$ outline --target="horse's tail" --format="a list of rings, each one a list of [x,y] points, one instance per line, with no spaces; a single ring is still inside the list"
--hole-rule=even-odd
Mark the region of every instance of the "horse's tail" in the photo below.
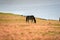
[[[28,19],[28,15],[26,18],[26,22],[30,21]]]
[[[26,18],[26,23],[27,21],[27,16]]]

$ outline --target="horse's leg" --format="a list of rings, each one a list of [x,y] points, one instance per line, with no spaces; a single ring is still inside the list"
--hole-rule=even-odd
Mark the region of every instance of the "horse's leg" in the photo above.
[[[36,23],[36,19],[34,17],[34,23]]]
[[[31,24],[33,21],[33,19],[31,19]]]

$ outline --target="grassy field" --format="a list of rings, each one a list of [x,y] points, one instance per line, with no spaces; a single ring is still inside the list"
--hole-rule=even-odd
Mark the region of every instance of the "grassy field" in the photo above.
[[[13,14],[9,13],[0,13],[0,40],[60,40],[60,22],[57,20],[45,20],[47,19],[36,18],[37,23],[35,24],[36,23],[32,23],[30,22],[31,23],[26,23],[25,18],[24,16],[20,15]]]

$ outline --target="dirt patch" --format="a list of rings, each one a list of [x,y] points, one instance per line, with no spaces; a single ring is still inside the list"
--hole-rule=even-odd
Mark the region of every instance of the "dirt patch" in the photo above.
[[[57,27],[55,29],[55,26],[43,25],[35,24],[31,23],[33,24],[29,23],[31,24],[25,23],[21,23],[15,22],[17,23],[0,23],[0,40],[60,40],[60,29],[56,29]]]

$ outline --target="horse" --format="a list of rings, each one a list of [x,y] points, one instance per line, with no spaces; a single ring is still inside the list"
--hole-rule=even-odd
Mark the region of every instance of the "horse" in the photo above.
[[[34,16],[32,15],[28,15],[30,16],[26,16],[26,22],[30,22],[28,21],[30,20],[35,23],[36,23],[36,20]]]

